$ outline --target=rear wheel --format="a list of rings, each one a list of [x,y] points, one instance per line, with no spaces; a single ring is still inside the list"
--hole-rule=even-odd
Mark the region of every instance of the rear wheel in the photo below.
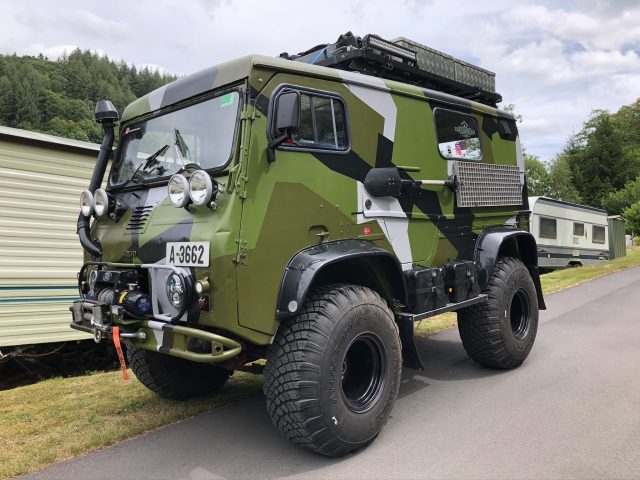
[[[224,385],[232,372],[218,366],[193,362],[152,351],[131,346],[127,346],[127,355],[129,363],[138,380],[149,389],[166,398],[181,400],[201,396],[215,392]]]
[[[313,451],[328,456],[340,456],[365,446],[376,437],[388,419],[398,393],[401,371],[401,350],[398,331],[393,315],[384,301],[377,293],[365,287],[353,285],[332,285],[315,290],[309,297],[303,309],[297,316],[283,321],[267,355],[264,390],[267,402],[267,408],[274,424],[284,437]]]
[[[536,337],[538,322],[538,312],[537,293],[530,274],[525,265],[518,259],[510,257],[503,257],[496,262],[494,272],[489,284],[484,293],[489,294],[486,302],[462,309],[458,313],[458,326],[463,345],[469,356],[479,364],[490,367],[504,369],[514,368],[522,364],[530,352]]]

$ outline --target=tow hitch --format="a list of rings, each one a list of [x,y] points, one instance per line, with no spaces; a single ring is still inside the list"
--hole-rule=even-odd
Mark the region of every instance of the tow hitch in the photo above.
[[[74,329],[92,334],[96,343],[100,343],[105,337],[112,335],[112,325],[111,318],[122,318],[123,312],[122,307],[115,305],[107,306],[91,300],[76,300],[70,309],[73,314],[73,320],[70,326]],[[140,330],[136,332],[130,333],[118,331],[119,338],[134,339],[142,341],[146,340],[147,336],[144,331]]]

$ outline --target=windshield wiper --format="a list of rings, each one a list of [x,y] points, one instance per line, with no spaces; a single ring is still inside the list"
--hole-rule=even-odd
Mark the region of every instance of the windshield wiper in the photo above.
[[[157,151],[148,157],[142,167],[142,170],[145,170],[158,162],[157,158],[161,155],[164,154],[169,147],[169,145],[165,144]]]
[[[151,155],[142,163],[138,167],[127,181],[122,185],[118,188],[124,188],[130,183],[134,181],[137,183],[142,180],[138,177],[138,173],[142,170],[145,170],[159,162],[157,159],[160,155],[164,154],[169,147],[169,145],[165,144],[161,148]]]
[[[185,156],[190,158],[190,153],[189,148],[186,142],[181,134],[177,128],[174,128],[174,132],[176,140],[175,145],[178,151],[180,159],[183,165],[185,164],[184,160]]]

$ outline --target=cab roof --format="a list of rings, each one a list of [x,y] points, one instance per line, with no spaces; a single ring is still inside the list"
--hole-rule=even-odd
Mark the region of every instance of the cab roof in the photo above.
[[[161,87],[138,99],[125,108],[121,118],[122,123],[134,118],[181,102],[221,87],[238,82],[250,76],[254,68],[260,67],[275,71],[340,81],[344,83],[361,85],[380,90],[388,91],[421,98],[426,98],[444,103],[462,106],[469,109],[514,120],[513,114],[476,102],[434,90],[427,89],[392,80],[387,80],[372,76],[273,57],[253,54],[214,66],[186,76]]]

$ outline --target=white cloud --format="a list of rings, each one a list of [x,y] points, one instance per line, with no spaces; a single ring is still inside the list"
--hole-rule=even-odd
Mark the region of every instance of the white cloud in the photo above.
[[[640,9],[638,5],[629,10],[620,10],[606,14],[593,14],[596,12],[568,11],[561,9],[551,9],[542,5],[528,5],[516,7],[506,14],[505,18],[510,28],[516,28],[521,31],[550,35],[566,41],[578,42],[586,48],[611,49],[617,49],[629,44],[640,44],[640,23],[638,19]]]

